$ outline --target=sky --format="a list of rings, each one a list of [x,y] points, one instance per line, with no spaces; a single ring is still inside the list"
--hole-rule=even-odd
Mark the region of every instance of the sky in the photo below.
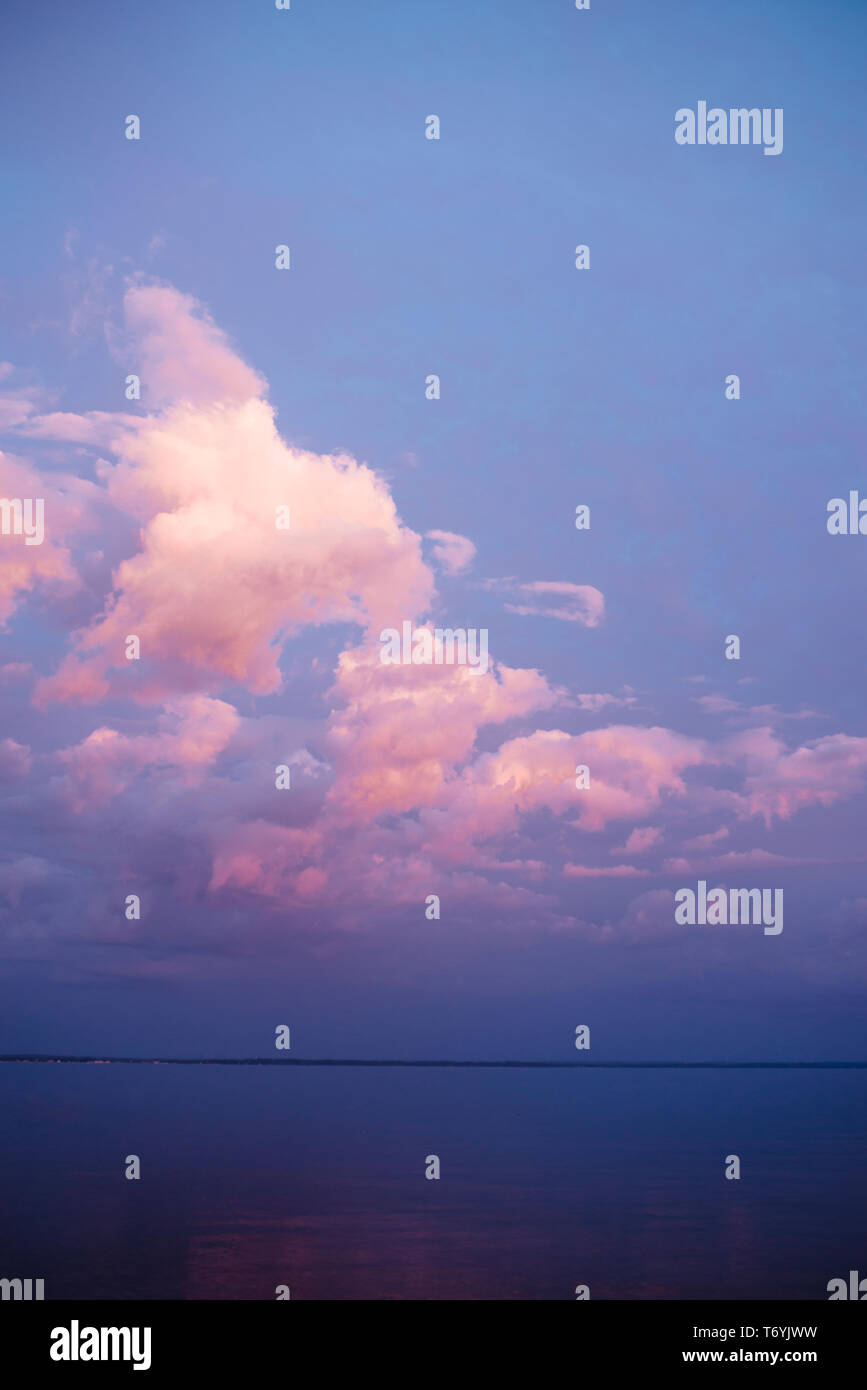
[[[0,178],[0,498],[44,499],[44,541],[0,534],[0,1051],[269,1055],[283,1023],[299,1056],[575,1057],[575,1026],[590,1026],[592,1058],[865,1058],[867,723],[863,707],[864,537],[828,534],[828,500],[862,489],[865,187],[857,172],[866,101],[860,71],[867,11],[843,1],[713,5],[615,0],[579,12],[565,0],[349,3],[87,3],[51,14],[8,0],[0,17]],[[675,112],[699,104],[783,110],[783,150],[676,143]],[[674,893],[697,885],[784,890],[784,929],[676,924]],[[380,632],[403,624],[487,630],[490,667],[383,665]]]

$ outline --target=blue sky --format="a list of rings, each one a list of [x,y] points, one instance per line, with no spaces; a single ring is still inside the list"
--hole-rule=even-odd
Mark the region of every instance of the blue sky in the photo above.
[[[11,2],[0,19],[4,145],[0,223],[0,355],[40,397],[39,412],[148,412],[124,400],[123,298],[130,281],[168,286],[206,308],[238,357],[265,378],[282,440],[314,455],[346,452],[381,476],[405,528],[469,536],[478,552],[470,570],[437,575],[438,614],[454,625],[487,626],[497,659],[571,693],[606,692],[626,703],[591,712],[548,708],[531,716],[534,730],[662,727],[715,747],[751,729],[770,727],[790,752],[832,736],[867,739],[863,709],[864,539],[826,534],[826,502],[862,487],[865,184],[858,178],[866,14],[859,5],[623,3],[418,3],[170,4],[83,6],[49,17]],[[813,1019],[816,1051],[860,1054],[864,1036],[851,993],[864,972],[863,772],[859,742],[841,783],[837,761],[794,815],[736,817],[727,843],[740,854],[760,848],[789,860],[747,880],[787,886],[787,928],[781,939],[659,945],[618,940],[609,952],[562,926],[563,915],[619,932],[639,898],[697,878],[683,839],[715,831],[717,806],[690,801],[646,879],[586,877],[556,912],[557,929],[531,906],[465,905],[437,940],[412,940],[373,899],[366,926],[341,935],[332,903],[276,952],[305,996],[293,999],[320,1051],[342,1042],[505,1047],[504,1021],[525,1010],[513,1047],[548,1053],[573,1016],[576,981],[589,980],[613,1055],[654,1035],[672,1051],[725,1053],[734,1008],[740,1046],[779,1044],[800,1056],[799,1021]],[[42,1008],[11,998],[2,1034],[9,1049],[93,1037],[92,990],[107,998],[111,1037],[194,1036],[213,1027],[214,994],[233,1045],[255,1036],[273,983],[262,942],[215,983],[210,962],[248,919],[279,912],[274,901],[215,902],[197,889],[178,903],[168,823],[148,843],[146,863],[168,862],[163,917],[174,898],[178,925],[145,952],[152,970],[125,970],[131,947],[101,939],[97,920],[110,896],[93,851],[108,824],[132,857],[138,799],[87,828],[38,795],[48,774],[30,771],[37,784],[14,785],[4,814],[11,865],[29,856],[70,876],[59,898],[28,877],[7,910],[13,964],[41,992]],[[130,516],[100,520],[102,560],[80,560],[83,587],[70,597],[18,601],[0,638],[0,664],[29,662],[45,678],[106,600],[108,571],[135,547]],[[352,623],[296,633],[281,648],[282,690],[262,699],[241,680],[207,688],[244,715],[297,721],[297,740],[313,749],[325,677],[354,638]],[[46,759],[102,727],[146,731],[161,714],[111,697],[96,712],[73,701],[45,710],[20,683],[2,693],[12,740]],[[785,150],[773,159],[757,148],[680,148],[673,139],[675,110],[697,104],[784,108]],[[510,613],[490,579],[591,585],[605,596],[599,626]],[[57,437],[27,437],[28,424],[0,445],[42,471],[97,481],[99,454]],[[573,858],[598,869],[639,823],[620,819],[576,841]],[[568,832],[538,807],[522,830],[563,887],[545,846]],[[706,759],[686,780],[736,792],[751,771]],[[530,730],[518,716],[476,731],[480,755]],[[640,822],[668,834],[668,794]],[[275,272],[274,247],[291,245],[292,271]],[[723,659],[726,634],[741,635],[741,661]],[[575,504],[591,505],[591,530],[574,530]],[[574,270],[575,244],[591,246],[591,270]],[[127,114],[140,115],[141,141],[122,138]],[[423,139],[427,114],[440,115],[441,140]],[[427,374],[441,376],[441,400],[424,399]],[[741,400],[723,397],[729,372],[741,376]],[[77,945],[69,911],[96,935]],[[665,861],[690,859],[690,873],[665,869]],[[710,1017],[718,1047],[697,1035]]]

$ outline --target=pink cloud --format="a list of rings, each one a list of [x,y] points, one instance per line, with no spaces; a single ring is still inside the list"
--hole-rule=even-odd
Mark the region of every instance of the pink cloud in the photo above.
[[[467,569],[476,555],[476,548],[473,542],[460,534],[438,530],[433,530],[426,533],[426,537],[435,541],[433,551],[435,559],[449,574],[458,574]]]
[[[59,757],[66,770],[58,789],[77,813],[106,804],[121,792],[143,771],[151,773],[170,768],[181,773],[184,784],[192,784],[225,748],[240,723],[240,717],[234,707],[222,701],[202,696],[187,696],[169,702],[166,713],[160,717],[158,730],[155,734],[125,735],[106,727],[97,728],[81,743],[61,752]]]
[[[338,706],[330,721],[329,742],[339,773],[328,799],[341,815],[393,813],[443,803],[447,782],[453,778],[455,768],[470,756],[480,727],[553,707],[562,696],[535,670],[515,670],[497,664],[485,677],[474,676],[466,665],[418,666],[382,665],[378,649],[354,649],[340,654],[336,682],[328,695]]]
[[[44,480],[26,463],[0,451],[0,499],[37,502],[40,498],[44,505],[44,538],[40,544],[27,544],[24,535],[0,534],[0,628],[6,623],[22,597],[37,588],[47,588],[55,592],[68,592],[78,588],[79,582],[65,540],[84,515],[91,484],[71,478],[56,475]]]
[[[272,408],[259,398],[260,379],[233,355],[209,320],[194,318],[192,302],[172,291],[135,289],[126,294],[127,318],[158,388],[156,396],[183,395],[187,400],[148,417],[125,417],[114,442],[119,461],[100,465],[108,502],[140,526],[140,549],[118,566],[102,617],[72,635],[73,649],[59,670],[38,686],[37,701],[96,699],[109,690],[157,700],[177,690],[214,690],[221,682],[236,681],[261,694],[280,688],[279,656],[286,637],[308,625],[349,621],[374,630],[392,621],[395,594],[401,594],[402,617],[424,612],[434,597],[433,579],[421,556],[421,538],[401,524],[386,486],[370,469],[347,456],[323,456],[288,448],[277,434]],[[142,668],[133,687],[124,655],[125,638],[134,634],[141,640]],[[73,438],[83,438],[82,417],[71,417]],[[186,373],[181,359],[188,350],[195,362]],[[59,430],[63,417],[53,416],[51,426]]]
[[[321,834],[313,829],[289,827],[259,820],[235,829],[230,839],[216,849],[210,885],[211,890],[228,889],[292,901],[296,896],[308,900],[321,894],[327,883],[327,874],[310,859],[317,859],[321,849]]]
[[[33,387],[20,386],[17,390],[5,390],[0,393],[0,430],[6,431],[14,429],[24,424],[35,411],[40,403],[41,393]]]
[[[790,751],[769,729],[750,729],[715,744],[662,727],[620,724],[579,734],[534,725],[635,702],[634,694],[568,694],[537,670],[508,668],[495,658],[482,678],[459,666],[383,666],[377,633],[410,618],[419,627],[439,601],[419,535],[402,523],[386,484],[368,466],[344,455],[320,455],[289,447],[279,435],[263,383],[192,300],[173,291],[136,286],[125,297],[130,350],[147,390],[149,415],[28,413],[23,425],[29,435],[107,450],[113,460],[98,462],[98,484],[41,483],[29,466],[10,460],[12,495],[46,495],[59,526],[26,556],[26,570],[8,569],[13,550],[0,545],[0,601],[12,606],[37,586],[76,587],[75,550],[99,506],[131,541],[96,617],[76,627],[66,659],[38,688],[39,704],[130,696],[143,732],[120,732],[103,724],[59,756],[63,773],[50,784],[59,815],[95,817],[141,778],[153,819],[179,837],[196,835],[208,856],[210,892],[240,898],[249,895],[314,916],[325,905],[342,924],[369,921],[371,904],[423,902],[429,892],[444,892],[452,905],[494,908],[504,921],[586,931],[597,940],[651,940],[672,932],[655,895],[643,895],[619,923],[577,926],[560,899],[582,893],[570,880],[633,879],[644,871],[620,860],[677,841],[677,824],[694,828],[697,814],[788,819],[803,805],[826,805],[863,789],[867,775],[867,740],[835,735]],[[222,695],[233,682],[263,696],[281,689],[281,661],[292,638],[311,626],[346,623],[357,627],[336,663],[324,713],[297,737],[277,734],[274,713],[244,720]],[[590,585],[489,580],[514,612],[596,627],[604,615],[604,596]],[[434,558],[447,572],[461,573],[475,554],[472,542],[456,533],[433,531]],[[723,827],[685,842],[665,870],[695,873],[699,855],[729,834]],[[719,869],[790,864],[792,857],[756,849],[711,859]],[[588,838],[618,822],[627,841],[594,863]],[[0,757],[10,776],[25,776],[29,750],[7,738]],[[291,799],[273,792],[274,761],[294,766]],[[703,708],[740,717],[756,713],[722,696],[707,696]],[[142,662],[126,662],[123,647],[132,633],[142,640]],[[315,661],[317,676],[336,659],[321,647]],[[590,788],[575,787],[575,768],[589,766]],[[237,766],[262,768],[261,780],[238,778]],[[289,508],[289,529],[275,525],[281,507]],[[720,767],[726,787],[707,785]]]
[[[742,762],[747,772],[741,797],[742,815],[761,815],[768,826],[775,818],[788,821],[798,810],[811,805],[830,806],[840,799],[858,794],[867,786],[867,739],[840,734],[825,736],[789,752],[770,728],[748,730],[727,743],[728,755]]]
[[[128,289],[124,301],[126,330],[135,348],[136,375],[140,375],[144,400],[151,405],[185,402],[201,407],[219,403],[241,402],[261,396],[266,388],[263,379],[245,364],[230,346],[225,335],[195,300],[171,287],[138,285]]]
[[[577,795],[578,823],[583,829],[600,830],[611,820],[622,819],[642,820],[669,797],[685,797],[687,790],[682,774],[690,768],[717,763],[718,757],[706,743],[660,727],[645,728],[621,725],[585,733],[576,740],[576,763],[586,764],[591,770],[591,789]]]
[[[637,854],[644,853],[658,843],[662,835],[662,829],[654,827],[644,827],[633,830],[629,836],[623,849],[624,854]],[[616,849],[612,849],[611,854],[621,852]]]
[[[687,794],[680,772],[705,760],[703,745],[663,729],[620,726],[575,736],[558,730],[541,731],[509,740],[494,752],[477,756],[445,789],[441,807],[422,812],[421,820],[430,854],[446,863],[480,863],[480,846],[487,841],[500,841],[518,831],[524,816],[544,809],[564,819],[564,824],[590,832],[601,830],[611,820],[644,818],[667,797]],[[591,768],[591,788],[578,791],[574,769],[581,763]],[[578,811],[578,820],[566,820]]]
[[[697,850],[703,850],[711,848],[714,844],[728,836],[730,832],[727,827],[721,827],[716,830],[684,841],[684,848],[689,848]]]
[[[94,411],[84,414],[69,412],[54,412],[33,417],[19,429],[18,433],[29,438],[50,441],[59,441],[109,449],[122,449],[125,432],[134,433],[141,423],[141,417],[121,412],[108,412]]]

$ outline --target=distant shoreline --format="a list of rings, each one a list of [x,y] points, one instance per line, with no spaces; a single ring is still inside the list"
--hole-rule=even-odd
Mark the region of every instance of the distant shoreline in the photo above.
[[[181,1065],[303,1067],[381,1067],[535,1069],[585,1070],[590,1069],[777,1069],[867,1069],[867,1061],[596,1061],[482,1060],[275,1058],[98,1057],[51,1054],[21,1054],[17,1055],[0,1055],[0,1063],[86,1064],[113,1065]]]

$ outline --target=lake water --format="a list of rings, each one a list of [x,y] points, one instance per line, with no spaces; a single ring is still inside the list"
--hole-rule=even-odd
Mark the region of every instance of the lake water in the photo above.
[[[867,1181],[867,1071],[536,1071],[66,1065],[0,1064],[3,1129],[0,1193],[0,1277],[45,1278],[47,1298],[198,1299],[274,1299],[276,1285],[289,1285],[292,1299],[572,1299],[577,1284],[588,1284],[592,1299],[825,1299],[827,1281],[857,1268],[867,1275]],[[741,1180],[723,1177],[728,1154],[741,1157]],[[141,1180],[124,1178],[128,1154],[141,1157]],[[440,1157],[441,1180],[425,1180],[426,1157]]]

